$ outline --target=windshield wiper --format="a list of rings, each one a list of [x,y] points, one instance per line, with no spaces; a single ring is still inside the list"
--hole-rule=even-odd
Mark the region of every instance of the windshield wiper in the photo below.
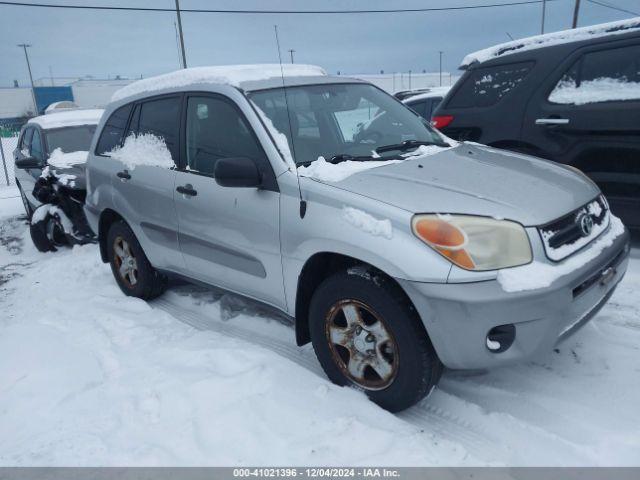
[[[346,161],[367,161],[375,159],[371,156],[355,156],[348,154],[338,154],[331,157],[327,162],[334,164],[340,163]]]
[[[450,147],[447,143],[442,142],[428,141],[410,140],[406,140],[398,144],[392,144],[376,148],[375,151],[378,153],[397,150],[400,151],[404,151],[424,145],[426,146],[430,146],[432,145],[442,147]]]

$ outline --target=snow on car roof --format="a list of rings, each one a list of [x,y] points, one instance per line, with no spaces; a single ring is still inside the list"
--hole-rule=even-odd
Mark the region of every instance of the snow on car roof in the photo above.
[[[103,109],[79,109],[75,110],[66,110],[51,113],[32,118],[27,122],[37,124],[44,129],[51,129],[71,126],[88,125],[97,125],[99,122],[104,111]]]
[[[219,83],[237,86],[244,82],[262,80],[279,77],[283,74],[287,77],[298,76],[323,76],[327,73],[320,67],[311,65],[295,64],[257,64],[253,65],[242,65],[197,67],[184,69],[140,80],[130,84],[116,91],[110,100],[115,101],[141,93],[204,83]]]
[[[402,100],[403,103],[406,103],[414,101],[419,100],[436,97],[444,97],[452,87],[434,87],[427,92],[419,93],[415,95],[412,95]]]
[[[464,69],[473,63],[477,62],[481,63],[491,59],[519,52],[550,46],[580,41],[613,34],[621,34],[640,29],[640,17],[636,17],[631,19],[601,24],[556,32],[529,37],[497,45],[468,54],[463,60],[459,68]]]

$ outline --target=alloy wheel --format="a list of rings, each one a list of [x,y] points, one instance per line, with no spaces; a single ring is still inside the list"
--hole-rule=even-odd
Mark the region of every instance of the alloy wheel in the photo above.
[[[138,280],[138,270],[137,261],[129,243],[125,239],[118,235],[115,240],[113,245],[114,253],[114,260],[119,275],[126,285],[131,288],[137,284]]]
[[[361,302],[354,300],[340,300],[328,312],[325,318],[325,332],[334,361],[346,377],[362,388],[369,390],[380,390],[389,386],[393,381],[397,373],[399,360],[397,343],[381,317],[370,307]]]

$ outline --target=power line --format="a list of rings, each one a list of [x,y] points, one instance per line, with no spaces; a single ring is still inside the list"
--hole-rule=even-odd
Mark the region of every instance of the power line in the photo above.
[[[619,7],[599,1],[595,0],[586,0],[590,3],[598,5],[603,7],[608,8],[619,11],[620,12],[627,13],[636,16],[640,16],[640,13],[635,12]]]
[[[347,10],[235,10],[213,9],[179,9],[183,13],[261,14],[345,14],[388,13],[410,13],[463,10],[539,4],[544,0],[523,0],[514,2],[485,4],[464,6],[421,8],[391,9],[369,9]],[[36,7],[70,9],[101,10],[128,11],[159,12],[174,12],[177,10],[168,8],[140,7],[103,6],[95,5],[62,5],[47,3],[32,3],[8,1],[0,1],[0,5],[5,5],[27,7]],[[558,1],[556,0],[545,0],[548,1]]]

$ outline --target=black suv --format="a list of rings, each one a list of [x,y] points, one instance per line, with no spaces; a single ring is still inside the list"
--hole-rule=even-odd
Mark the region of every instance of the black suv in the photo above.
[[[459,140],[467,140],[547,158],[576,167],[584,172],[600,186],[617,214],[630,226],[640,227],[640,18],[544,35],[507,43],[467,56],[460,68],[466,71],[434,113],[433,122],[443,133]]]

